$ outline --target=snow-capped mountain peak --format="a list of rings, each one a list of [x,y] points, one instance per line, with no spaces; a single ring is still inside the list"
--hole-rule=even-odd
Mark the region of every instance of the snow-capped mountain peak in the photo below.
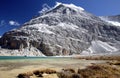
[[[65,23],[74,24],[78,26],[79,25],[81,26],[82,23],[84,24],[84,22],[83,22],[80,23],[80,21],[83,20],[85,21],[86,19],[90,19],[94,21],[98,21],[101,19],[99,18],[98,18],[95,16],[85,11],[82,7],[76,6],[73,4],[66,4],[57,2],[55,6],[52,8],[51,8],[47,11],[43,13],[43,14],[32,19],[28,22],[23,25],[29,25],[37,23],[37,24],[41,23],[43,24],[47,24],[51,26],[54,25],[58,25],[60,23]],[[75,24],[78,23],[79,23],[81,24]]]
[[[75,5],[71,3],[72,4],[66,4],[58,2],[56,2],[56,4],[54,8],[59,7],[57,6],[63,5],[63,6],[71,8],[77,11],[77,10],[82,11],[84,10],[82,7],[78,6]]]
[[[41,14],[44,15],[51,13],[55,13],[68,14],[74,14],[72,13],[76,14],[74,13],[79,13],[85,10],[82,8],[82,7],[74,5],[75,4],[66,4],[58,2],[55,3],[57,4],[53,7],[49,9],[43,13]],[[43,9],[42,8],[42,10],[43,10]],[[40,10],[40,12],[41,12],[41,11]]]

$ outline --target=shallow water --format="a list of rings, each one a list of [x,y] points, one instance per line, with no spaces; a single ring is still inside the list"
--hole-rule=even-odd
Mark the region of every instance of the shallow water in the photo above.
[[[80,59],[75,59],[71,57],[30,57],[16,56],[0,56],[0,67],[7,66],[5,67],[10,67],[11,65],[15,67],[18,67],[30,65],[42,65],[46,64],[51,65],[58,65],[59,66],[60,64],[61,67],[67,65],[67,64],[72,65],[81,65],[79,66],[83,65],[81,66],[86,66],[87,63],[100,63],[105,61],[88,60]]]
[[[71,57],[29,57],[13,56],[0,56],[0,78],[16,78],[16,76],[20,73],[31,71],[36,70],[34,69],[47,68],[53,68],[58,70],[64,68],[73,68],[77,69],[79,68],[83,68],[91,64],[92,63],[102,63],[106,61],[100,61],[90,60],[86,60],[74,59]],[[6,73],[5,75],[3,74]]]

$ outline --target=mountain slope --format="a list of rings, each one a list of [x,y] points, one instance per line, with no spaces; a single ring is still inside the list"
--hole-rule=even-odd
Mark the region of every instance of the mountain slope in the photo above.
[[[101,16],[100,18],[105,21],[116,26],[120,26],[120,15],[115,15],[113,16]]]
[[[102,41],[99,43],[106,42],[103,45],[107,46],[110,50],[105,50],[105,52],[117,51],[119,50],[120,42],[120,27],[117,27],[102,20],[98,17],[91,14],[85,11],[83,8],[75,6],[76,5],[70,4],[66,4],[58,3],[57,5],[48,11],[37,17],[32,19],[24,24],[21,28],[12,30],[5,33],[0,40],[0,46],[1,44],[2,48],[6,48],[14,50],[15,49],[22,51],[22,50],[27,49],[28,49],[30,53],[31,49],[31,48],[37,49],[40,53],[46,55],[46,56],[65,55],[79,54],[83,52],[88,49],[92,44],[93,46],[93,41],[95,40]],[[94,52],[92,53],[96,53],[98,52]],[[100,52],[103,53],[105,53],[104,52]],[[115,50],[112,49],[114,48]],[[94,50],[97,51],[99,50]]]
[[[111,16],[101,16],[101,17],[111,20],[109,21],[113,21],[120,22],[120,15],[115,15]]]
[[[91,46],[86,50],[84,50],[81,54],[85,55],[94,54],[113,54],[111,53],[115,54],[113,53],[119,50],[118,49],[108,44],[108,43],[97,40],[91,42]]]

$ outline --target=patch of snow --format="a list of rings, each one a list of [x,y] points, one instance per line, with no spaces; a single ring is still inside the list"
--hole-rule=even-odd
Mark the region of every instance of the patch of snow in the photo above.
[[[55,25],[50,26],[46,24],[38,23],[40,24],[36,24],[30,25],[29,24],[29,28],[36,28],[37,31],[42,32],[49,34],[56,34],[54,32],[49,29],[54,29],[56,27],[60,27],[64,29],[70,29],[75,30],[80,29],[77,25],[72,24],[60,23],[58,25],[54,26]],[[84,29],[81,29],[81,33],[82,31],[83,33],[88,32]],[[28,27],[24,27],[24,29],[27,29]]]
[[[120,26],[120,22],[114,21],[110,21],[108,18],[100,17],[101,19],[111,24],[116,26]]]
[[[56,26],[59,26],[65,29],[68,29],[66,28],[71,29],[75,30],[79,28],[79,27],[73,24],[60,23]]]
[[[107,21],[107,22],[112,24],[116,26],[120,26],[120,23],[115,21]]]
[[[78,12],[81,11],[85,10],[82,8],[82,7],[74,5],[75,4],[65,4],[60,2],[56,2],[56,5],[54,7],[50,7],[46,4],[45,3],[42,7],[44,8],[40,11],[39,12],[39,13],[44,13],[52,10],[57,7],[61,5],[71,8]],[[43,14],[43,15],[44,15],[45,14]]]
[[[29,27],[32,27],[38,29],[39,32],[43,32],[49,34],[54,34],[54,32],[50,31],[51,30],[47,29],[51,27],[46,24],[35,24],[33,25],[29,25]]]
[[[49,9],[45,8],[43,10],[45,10],[45,12],[47,12],[53,10],[55,8],[58,7],[58,6],[63,5],[63,6],[69,7],[69,8],[74,9],[75,11],[82,13],[83,10],[85,10],[82,7],[76,6],[74,4],[64,4],[64,3],[56,2],[56,5],[54,7],[51,8],[49,7]],[[41,16],[42,18],[47,16],[53,16],[53,13],[52,14],[44,14]],[[70,13],[69,13],[70,11],[67,11],[67,14],[69,15]],[[56,16],[59,15],[59,13],[58,14],[56,13],[56,15],[54,14]],[[41,11],[39,11],[41,13]],[[39,19],[40,17],[38,17]],[[43,12],[43,11],[42,11]],[[86,16],[85,16],[86,17]]]
[[[91,46],[86,50],[81,53],[84,54],[94,54],[101,53],[105,53],[108,52],[106,53],[116,52],[118,49],[112,46],[105,42],[99,41],[100,40],[96,41],[92,41]]]
[[[73,4],[65,4],[58,2],[56,2],[56,4],[54,8],[55,8],[60,5],[64,5],[65,6],[73,9],[77,11],[83,11],[84,9],[82,7],[76,6]]]

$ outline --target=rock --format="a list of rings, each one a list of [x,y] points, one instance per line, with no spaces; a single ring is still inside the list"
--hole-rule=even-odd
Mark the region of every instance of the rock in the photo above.
[[[24,73],[20,74],[16,77],[21,78],[30,78],[30,76]]]
[[[67,68],[69,69],[63,69],[62,68],[63,72],[74,73],[75,73],[75,70],[71,68]]]

